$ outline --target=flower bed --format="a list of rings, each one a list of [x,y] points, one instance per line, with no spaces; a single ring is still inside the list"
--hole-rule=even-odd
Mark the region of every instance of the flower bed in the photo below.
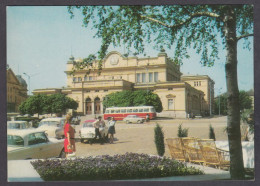
[[[40,160],[32,161],[31,163],[43,180],[48,181],[69,181],[92,180],[115,180],[130,179],[149,178],[162,177],[186,175],[193,175],[204,174],[202,171],[193,167],[188,167],[183,163],[167,158],[163,157],[163,158],[156,156],[151,156],[144,154],[131,153],[127,153],[123,155],[118,155],[112,156],[106,155],[94,157],[79,158],[71,159],[62,159]]]

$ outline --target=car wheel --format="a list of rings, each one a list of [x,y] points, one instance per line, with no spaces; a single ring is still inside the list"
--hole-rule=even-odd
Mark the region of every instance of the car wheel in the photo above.
[[[142,122],[139,120],[136,122],[139,124]]]
[[[59,158],[65,158],[66,156],[64,149],[65,148],[63,148],[59,156]]]

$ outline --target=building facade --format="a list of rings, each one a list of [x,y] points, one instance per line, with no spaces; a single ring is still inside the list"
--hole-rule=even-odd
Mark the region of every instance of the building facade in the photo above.
[[[134,57],[123,57],[119,52],[113,51],[108,54],[102,62],[102,69],[101,74],[98,74],[98,62],[93,62],[93,68],[89,74],[87,69],[75,70],[76,63],[82,62],[82,59],[75,60],[72,56],[67,63],[67,67],[65,72],[67,75],[67,87],[62,89],[38,89],[33,91],[34,94],[42,93],[59,92],[67,95],[78,102],[79,106],[76,112],[87,115],[103,114],[104,110],[103,102],[108,94],[119,91],[126,90],[151,90],[159,96],[162,102],[163,110],[160,114],[162,116],[169,116],[177,118],[184,118],[189,115],[204,115],[209,112],[209,100],[214,98],[214,91],[211,95],[207,91],[209,84],[205,84],[210,81],[213,85],[212,90],[214,90],[214,83],[208,76],[196,76],[195,79],[184,77],[180,71],[180,66],[175,63],[163,52],[159,53],[157,57],[140,58]],[[191,82],[196,80],[201,81],[203,86],[196,86]],[[210,95],[211,99],[206,97]]]
[[[7,111],[8,113],[13,112],[17,112],[19,111],[18,108],[21,103],[27,99],[27,86],[26,81],[20,76],[22,75],[15,75],[13,71],[8,67],[6,72],[7,82]]]

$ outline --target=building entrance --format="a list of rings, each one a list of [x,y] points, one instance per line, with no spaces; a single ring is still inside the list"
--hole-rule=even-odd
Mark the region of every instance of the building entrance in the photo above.
[[[92,113],[92,105],[91,100],[92,99],[88,98],[86,100],[86,113],[87,115],[91,115]]]
[[[94,112],[95,110],[95,114],[100,114],[101,113],[100,110],[100,98],[96,97],[98,98],[95,98],[94,103],[94,110],[95,108]]]

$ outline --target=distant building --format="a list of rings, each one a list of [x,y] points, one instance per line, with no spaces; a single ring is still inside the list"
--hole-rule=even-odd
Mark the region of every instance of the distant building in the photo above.
[[[22,75],[15,75],[11,68],[7,67],[7,73],[6,71],[7,81],[7,112],[18,112],[18,108],[21,103],[27,99],[27,84],[25,80],[20,76]]]
[[[67,75],[67,87],[62,89],[38,89],[33,91],[33,94],[46,93],[44,94],[59,92],[67,95],[77,101],[79,105],[77,112],[86,115],[103,114],[104,110],[103,101],[107,95],[113,92],[125,90],[151,90],[159,96],[162,102],[163,108],[163,112],[159,114],[162,116],[170,116],[176,118],[184,118],[188,116],[210,114],[213,109],[214,87],[214,81],[210,79],[210,77],[201,75],[195,76],[182,76],[180,70],[180,66],[175,63],[163,52],[159,53],[157,57],[148,57],[144,58],[132,57],[124,57],[118,52],[115,51],[111,52],[104,58],[101,75],[98,75],[97,66],[98,68],[98,63],[94,61],[92,70],[87,74],[87,69],[76,70],[72,76],[71,73],[77,63],[82,62],[82,59],[75,60],[72,56],[67,63],[67,68],[65,72]]]

